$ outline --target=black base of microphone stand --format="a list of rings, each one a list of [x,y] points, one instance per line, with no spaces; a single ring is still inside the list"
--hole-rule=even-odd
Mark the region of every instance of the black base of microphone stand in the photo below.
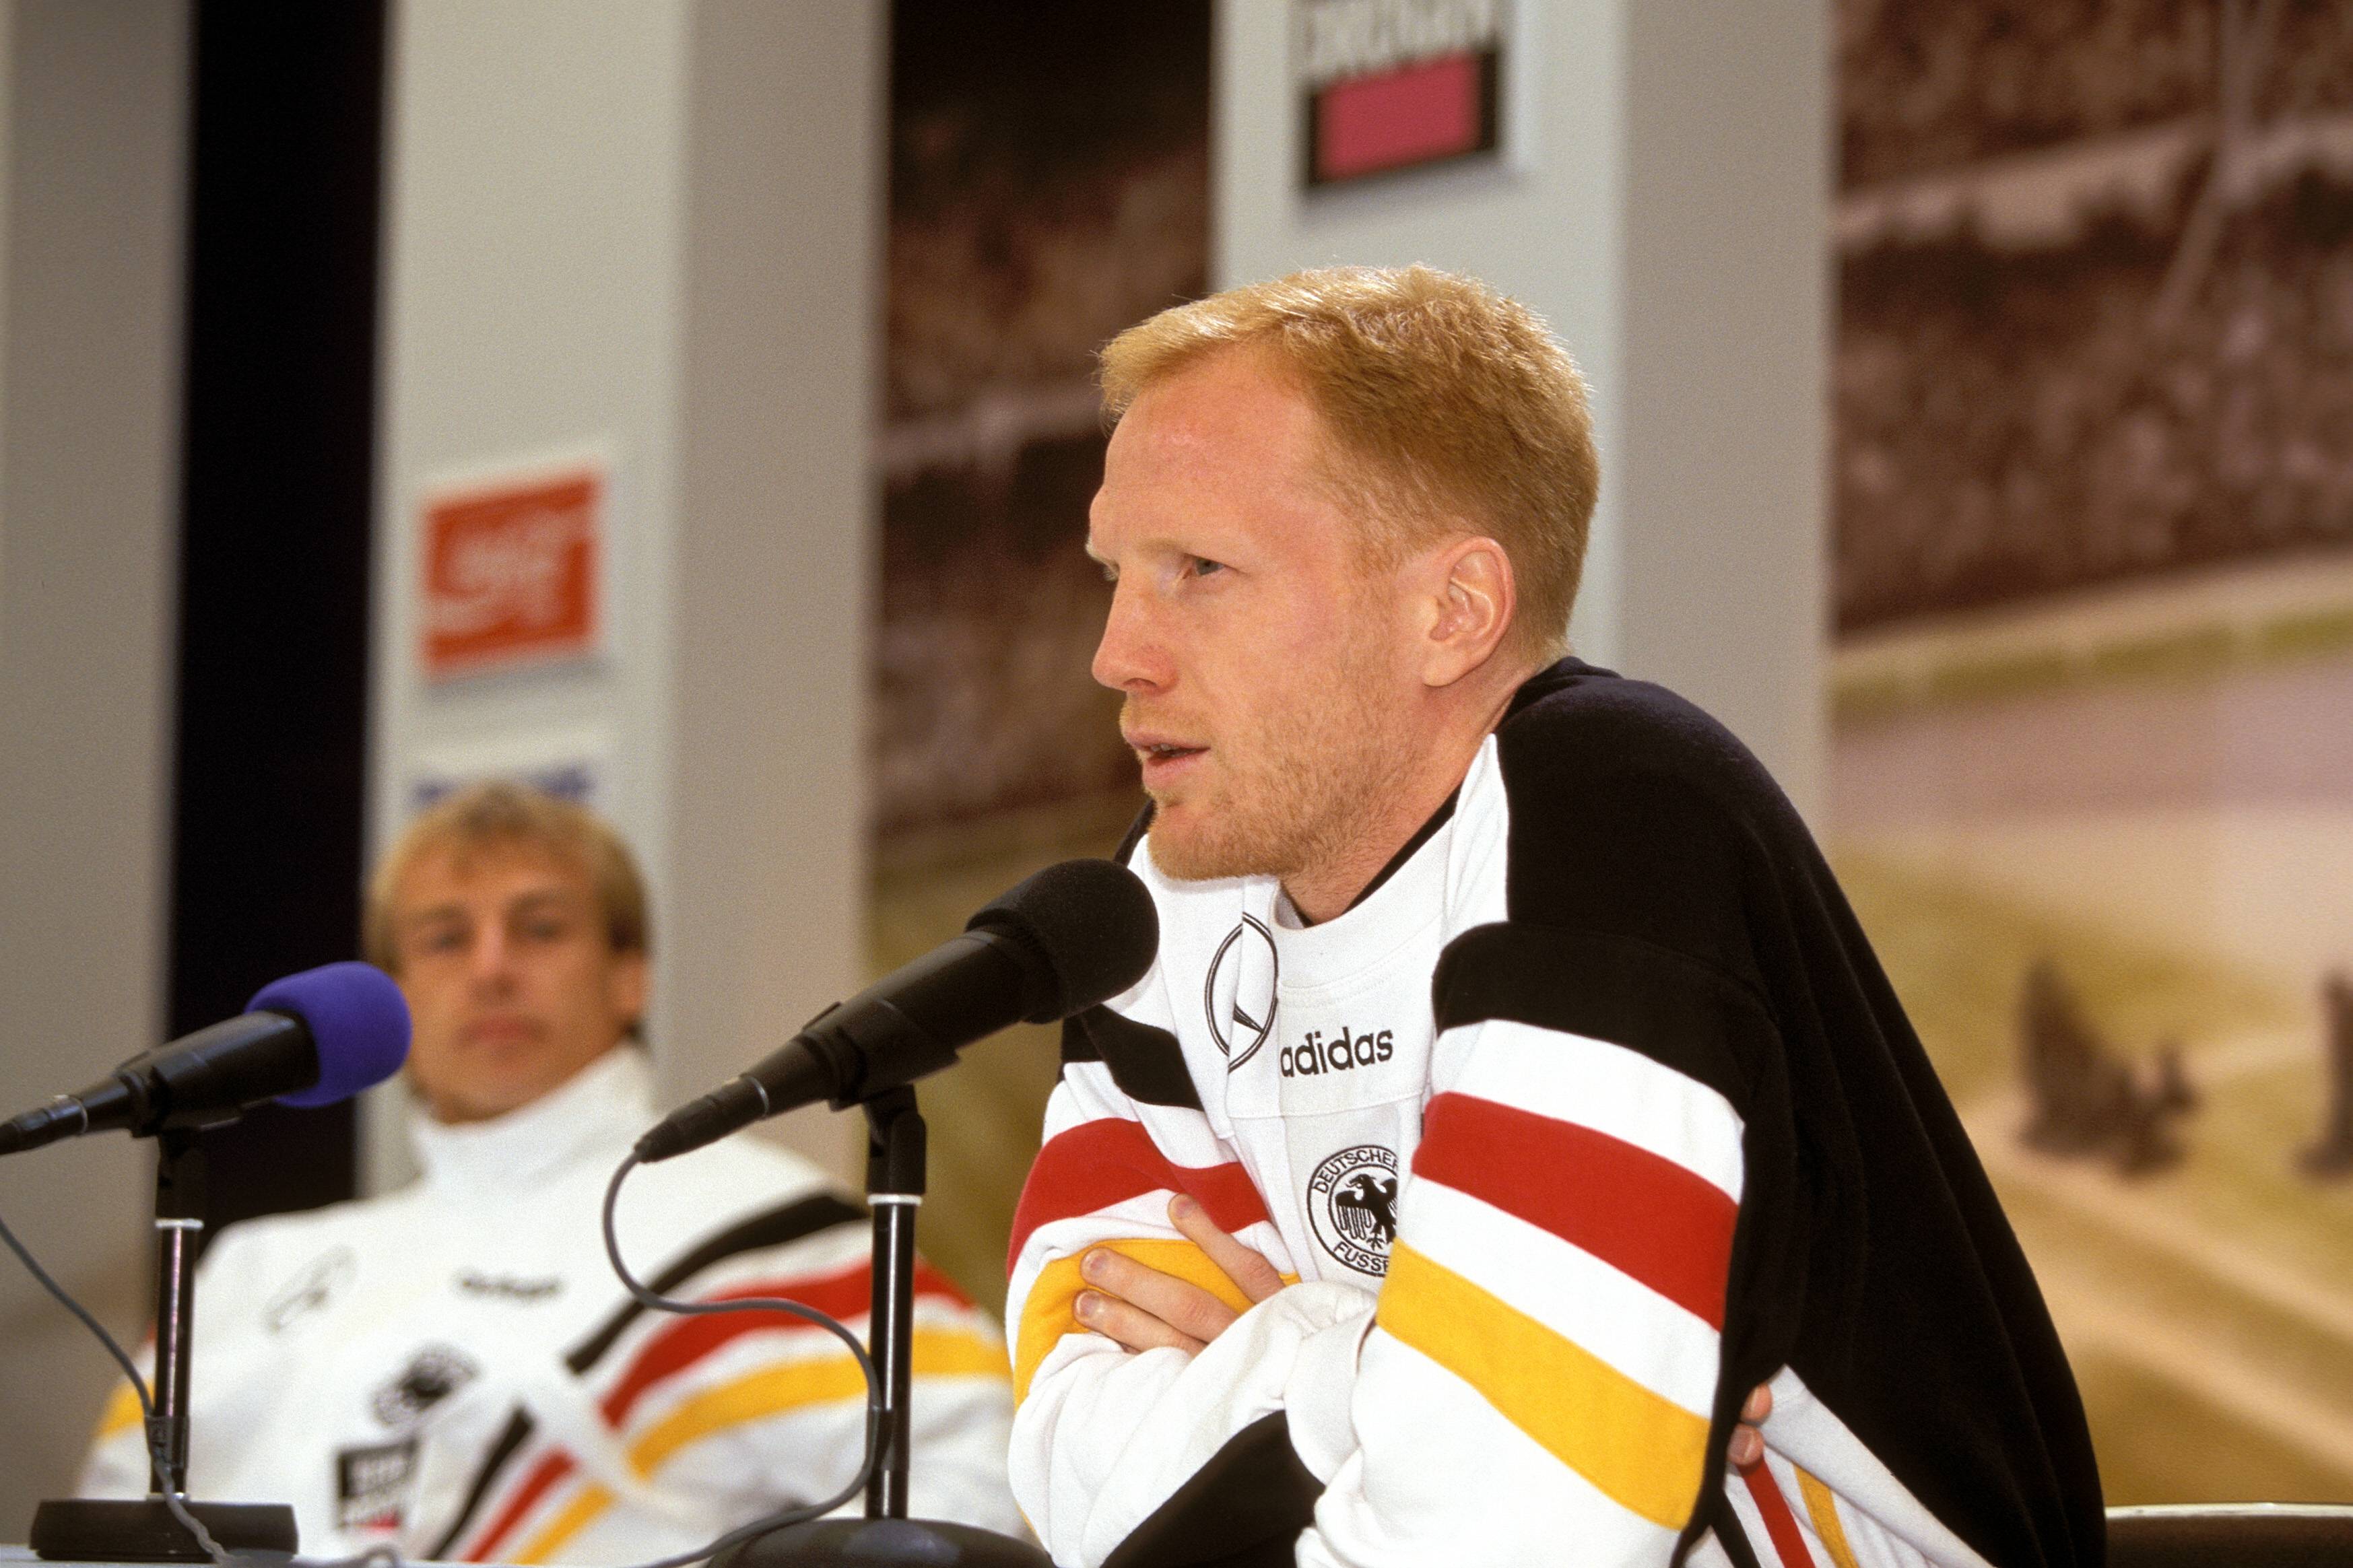
[[[151,1443],[160,1447],[160,1468],[151,1468],[151,1495],[140,1500],[49,1500],[39,1503],[29,1532],[29,1545],[44,1561],[209,1562],[209,1557],[189,1530],[170,1511],[163,1492],[183,1495],[183,1505],[227,1551],[293,1553],[299,1546],[292,1509],[281,1504],[232,1503],[185,1500],[189,1439],[188,1378],[193,1324],[195,1236],[202,1230],[205,1161],[192,1130],[173,1129],[157,1137],[157,1298]]]
[[[712,1568],[891,1568],[894,1565],[947,1568],[1050,1568],[1050,1559],[1035,1546],[983,1529],[944,1521],[886,1518],[821,1520],[773,1531],[712,1558]]]
[[[866,1188],[874,1224],[869,1345],[881,1387],[882,1409],[876,1468],[866,1496],[865,1520],[821,1519],[769,1531],[713,1557],[711,1568],[1051,1568],[1050,1559],[1036,1546],[976,1527],[907,1518],[915,1216],[925,1189],[926,1138],[913,1089],[902,1086],[863,1102],[871,1128]]]
[[[38,1504],[30,1530],[29,1543],[36,1555],[48,1561],[179,1563],[207,1563],[208,1555],[159,1496],[132,1500],[48,1500]],[[223,1548],[234,1552],[294,1553],[299,1540],[292,1509],[281,1504],[189,1501],[183,1503]]]

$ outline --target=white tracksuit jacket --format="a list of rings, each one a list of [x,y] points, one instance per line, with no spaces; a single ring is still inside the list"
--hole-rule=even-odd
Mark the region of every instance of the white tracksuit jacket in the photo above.
[[[2102,1519],[2080,1403],[2023,1259],[1918,1045],[1797,816],[1738,742],[1679,699],[1568,660],[1530,681],[1450,804],[1348,912],[1301,930],[1271,879],[1175,882],[1134,837],[1124,852],[1153,894],[1162,926],[1156,965],[1134,989],[1073,1019],[1009,1256],[1017,1393],[1013,1491],[1060,1564],[1665,1564],[1672,1561],[1874,1568],[2096,1562]],[[1166,1216],[1178,1191],[1299,1282],[1244,1313],[1201,1353],[1127,1351],[1074,1322],[1081,1256],[1104,1245],[1249,1305]],[[1767,1379],[1776,1394],[1763,1466],[1736,1475],[1723,1456],[1742,1397]]]
[[[340,1555],[385,1542],[408,1556],[517,1563],[628,1563],[685,1549],[774,1508],[826,1496],[848,1482],[860,1453],[864,1390],[855,1362],[830,1334],[779,1313],[687,1318],[638,1310],[610,1273],[598,1230],[599,1204],[612,1170],[657,1114],[642,1052],[618,1048],[530,1107],[481,1125],[416,1127],[424,1178],[390,1196],[238,1224],[222,1233],[199,1270],[192,1406],[191,1493],[206,1499],[291,1503],[306,1555]],[[871,1234],[861,1214],[800,1158],[741,1137],[633,1173],[618,1211],[623,1250],[641,1279],[685,1298],[780,1295],[808,1301],[865,1333]],[[928,1268],[919,1270],[915,1322],[912,1512],[1019,1531],[1003,1473],[1009,1405],[1002,1338],[987,1316]],[[110,1407],[83,1481],[86,1495],[139,1495],[148,1482],[134,1401],[125,1386]]]

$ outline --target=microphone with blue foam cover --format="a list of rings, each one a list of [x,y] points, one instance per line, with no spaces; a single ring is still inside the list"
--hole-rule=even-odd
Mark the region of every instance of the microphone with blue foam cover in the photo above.
[[[311,1109],[339,1102],[392,1077],[405,1063],[410,1044],[411,1020],[406,1000],[396,983],[375,966],[357,961],[328,964],[283,977],[260,989],[247,1005],[248,1016],[268,1010],[303,1022],[314,1044],[317,1068],[314,1082],[274,1094],[279,1103]]]
[[[131,1058],[106,1079],[0,1124],[0,1155],[88,1133],[120,1129],[139,1136],[219,1126],[269,1100],[307,1108],[336,1103],[393,1075],[406,1059],[411,1023],[405,998],[392,978],[370,964],[345,961],[284,976],[256,994],[246,1013]]]

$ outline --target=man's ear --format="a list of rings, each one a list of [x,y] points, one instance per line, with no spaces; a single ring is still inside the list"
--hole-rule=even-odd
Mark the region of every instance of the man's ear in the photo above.
[[[1503,641],[1517,612],[1515,585],[1510,559],[1501,545],[1490,537],[1477,536],[1454,540],[1428,557],[1422,575],[1425,596],[1422,679],[1430,688],[1450,686],[1484,665]]]
[[[607,971],[608,1005],[614,1012],[629,1022],[629,1028],[641,1028],[649,997],[649,971],[646,954],[639,950],[617,952]]]

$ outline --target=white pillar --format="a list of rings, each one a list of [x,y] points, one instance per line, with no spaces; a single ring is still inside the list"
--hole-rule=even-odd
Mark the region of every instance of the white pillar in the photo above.
[[[864,873],[862,707],[871,507],[867,458],[876,342],[885,6],[878,0],[787,7],[703,0],[408,0],[397,7],[392,65],[373,821],[379,850],[407,816],[414,780],[446,761],[579,745],[596,755],[604,807],[640,852],[654,894],[657,990],[649,1030],[665,1089],[680,1099],[740,1069],[860,981]],[[606,647],[588,661],[432,686],[417,673],[416,516],[419,499],[442,482],[588,453],[612,473]],[[855,1126],[811,1118],[795,1141],[844,1172],[863,1138]],[[371,1185],[396,1177],[406,1152],[380,1110],[369,1147]]]
[[[818,1010],[863,985],[868,866],[865,700],[879,495],[870,461],[880,393],[888,3],[880,0],[784,6],[702,0],[691,38],[681,385],[681,515],[672,567],[668,948],[659,964],[666,1080],[681,1098],[702,1092],[779,1045]],[[863,1180],[864,1120],[816,1109],[785,1120],[784,1136],[856,1183]]]
[[[117,1060],[162,1041],[178,478],[188,15],[185,0],[0,0],[0,229],[6,240],[0,275],[0,1116],[101,1078]],[[61,1281],[126,1338],[146,1322],[152,1176],[146,1147],[118,1136],[64,1144],[0,1163],[0,1215]],[[23,1541],[37,1500],[67,1493],[114,1370],[90,1336],[5,1256],[0,1259],[0,1540]]]
[[[1474,274],[1545,314],[1592,382],[1604,475],[1588,573],[1571,630],[1582,657],[1671,685],[1707,708],[1747,741],[1809,813],[1818,800],[1823,731],[1819,669],[1825,619],[1830,39],[1823,0],[1770,0],[1730,8],[1677,0],[1525,0],[1509,5],[1499,156],[1312,193],[1301,189],[1302,95],[1293,82],[1293,5],[1221,0],[1217,12],[1212,281],[1222,287],[1324,263],[1428,264]]]

